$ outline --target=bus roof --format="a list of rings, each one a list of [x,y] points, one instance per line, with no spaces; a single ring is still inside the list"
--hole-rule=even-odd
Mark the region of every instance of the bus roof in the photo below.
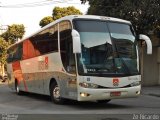
[[[50,27],[55,24],[61,22],[59,21],[67,20],[71,21],[76,18],[85,19],[94,19],[101,20],[112,21],[125,23],[130,24],[132,23],[129,21],[117,18],[110,17],[104,16],[89,15],[68,15],[70,16],[66,16],[56,20],[45,26],[39,30],[32,34],[28,36],[17,42],[9,47],[10,49],[10,47],[22,42],[27,39],[44,30]]]

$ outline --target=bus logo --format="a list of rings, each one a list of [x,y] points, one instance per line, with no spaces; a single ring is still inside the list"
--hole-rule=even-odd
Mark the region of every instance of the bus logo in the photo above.
[[[48,69],[48,57],[45,57],[45,69]]]
[[[114,80],[113,78],[113,86],[118,86],[119,84],[119,79],[115,78]]]
[[[38,61],[38,70],[47,70],[48,68],[48,56],[44,57],[45,58],[41,57],[40,57]]]

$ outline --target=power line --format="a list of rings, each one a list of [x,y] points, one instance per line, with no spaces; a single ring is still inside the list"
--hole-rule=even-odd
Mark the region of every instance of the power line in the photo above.
[[[51,0],[46,0],[44,1],[35,2],[27,3],[20,4],[8,5],[1,5],[0,7],[5,8],[17,8],[32,7],[36,7],[48,5],[55,4],[59,4],[63,3],[70,4],[81,4],[79,3],[67,2],[70,1],[73,1],[71,0],[65,1],[67,0],[53,0],[55,1]]]
[[[29,7],[33,7],[45,5],[51,4],[52,1],[45,1],[47,0],[43,1],[36,2],[28,3],[18,4],[8,5],[1,5],[1,7],[6,8],[18,8]]]

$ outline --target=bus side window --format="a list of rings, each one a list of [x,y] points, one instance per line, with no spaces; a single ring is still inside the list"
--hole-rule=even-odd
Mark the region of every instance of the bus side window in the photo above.
[[[12,47],[7,51],[8,55],[7,60],[8,63],[21,60],[22,58],[22,43],[17,45],[16,45]]]
[[[57,52],[58,50],[58,29],[57,25],[58,27],[57,23],[56,25],[49,27],[51,28],[46,29],[43,31],[32,37],[31,39],[34,46],[36,56],[42,55],[45,54],[52,52]]]
[[[14,54],[14,60],[17,61],[21,60],[22,58],[22,44],[23,43],[19,44],[16,46],[16,50]]]
[[[29,39],[23,42],[23,59],[28,59],[34,57],[35,57],[35,53],[34,46],[31,40],[30,41],[30,37]]]
[[[8,64],[9,63],[13,61],[13,55],[11,47],[9,50],[8,48],[7,55],[8,53],[7,59]]]
[[[69,21],[62,21],[59,26],[60,32],[60,50],[62,62],[64,67],[66,71],[72,74],[75,74],[76,73],[75,64],[75,57],[73,53],[73,48],[71,47],[73,47],[71,32],[71,25]]]

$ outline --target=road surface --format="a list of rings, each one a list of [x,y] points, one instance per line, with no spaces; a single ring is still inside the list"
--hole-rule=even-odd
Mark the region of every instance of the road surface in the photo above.
[[[20,114],[19,117],[24,117],[23,114],[27,114],[31,116],[33,115],[33,117],[38,115],[41,118],[45,117],[45,115],[50,116],[49,119],[53,115],[58,115],[57,118],[62,117],[67,118],[67,116],[69,117],[73,117],[73,119],[76,119],[72,116],[76,115],[77,118],[85,117],[82,119],[85,120],[84,118],[86,118],[86,120],[92,119],[101,120],[100,118],[104,118],[103,120],[123,120],[119,118],[121,117],[116,118],[114,114],[124,117],[122,115],[130,117],[132,119],[137,116],[140,120],[143,116],[146,120],[147,115],[152,115],[151,117],[155,117],[153,115],[157,115],[156,118],[157,116],[160,120],[160,97],[158,96],[149,95],[143,94],[139,97],[137,98],[117,99],[113,100],[108,103],[104,104],[99,104],[95,102],[83,102],[69,101],[69,103],[65,105],[58,105],[51,103],[50,98],[51,97],[41,95],[31,94],[26,94],[22,96],[18,96],[15,92],[9,88],[8,87],[6,83],[4,84],[0,84],[0,113],[2,114],[0,118],[4,120],[5,116],[10,117],[14,117],[12,116],[6,116],[9,115],[15,115]],[[114,117],[115,119],[105,119],[106,115],[111,116],[110,118]]]

